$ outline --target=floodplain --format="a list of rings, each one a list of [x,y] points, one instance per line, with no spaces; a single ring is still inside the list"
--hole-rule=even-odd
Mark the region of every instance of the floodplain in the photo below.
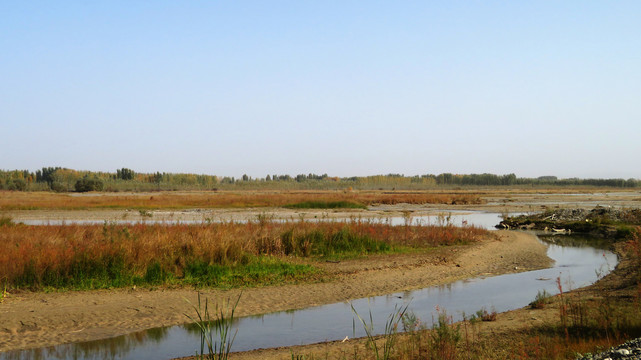
[[[550,265],[544,245],[525,233],[510,231],[490,231],[462,220],[452,221],[452,213],[533,213],[555,208],[638,207],[641,200],[639,192],[596,189],[554,189],[487,189],[435,191],[291,191],[108,193],[65,194],[3,192],[0,198],[2,250],[0,258],[4,290],[0,307],[3,319],[0,351],[32,348],[111,337],[154,327],[185,323],[190,309],[187,299],[194,303],[198,293],[214,302],[243,294],[236,313],[240,316],[295,309],[451,283],[463,279],[544,268]],[[418,328],[396,336],[393,358],[490,358],[568,358],[575,352],[587,352],[622,340],[638,329],[639,315],[634,306],[639,299],[638,264],[632,254],[639,249],[637,236],[610,245],[622,258],[618,269],[589,288],[551,297],[544,309],[525,309],[491,315],[494,321],[453,323],[437,322],[434,330]],[[375,358],[367,338],[305,347],[232,354],[232,358],[293,358]],[[599,324],[574,323],[577,310],[582,318],[598,320]],[[498,334],[512,341],[489,342],[484,340]],[[452,338],[433,338],[440,331],[451,331]],[[586,312],[600,308],[601,317]],[[580,306],[567,300],[578,296]],[[390,218],[403,219],[392,224]]]

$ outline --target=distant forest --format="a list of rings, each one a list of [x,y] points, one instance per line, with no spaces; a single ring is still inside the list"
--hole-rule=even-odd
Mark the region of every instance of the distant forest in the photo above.
[[[357,177],[332,177],[327,175],[301,174],[294,176],[273,174],[260,178],[254,178],[244,175],[240,178],[178,173],[139,173],[127,168],[118,169],[114,173],[82,171],[58,167],[45,167],[35,172],[24,170],[0,170],[0,190],[73,192],[100,191],[116,192],[121,191],[195,190],[288,189],[360,189],[364,190],[383,189],[423,189],[477,186],[569,186],[636,188],[641,187],[641,179],[586,179],[572,178],[560,179],[555,176],[543,176],[535,178],[520,178],[513,174],[502,175],[488,174],[457,174],[445,173],[437,175],[432,174],[409,176],[393,174]]]

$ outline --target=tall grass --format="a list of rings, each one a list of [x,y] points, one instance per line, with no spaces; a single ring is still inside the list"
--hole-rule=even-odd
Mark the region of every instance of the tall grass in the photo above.
[[[89,289],[151,284],[157,285],[171,283],[226,287],[294,282],[316,278],[319,271],[308,263],[302,263],[294,258],[324,258],[349,257],[392,251],[409,247],[430,247],[479,240],[487,231],[471,227],[459,228],[451,226],[422,226],[396,227],[386,224],[356,221],[341,223],[288,222],[282,223],[261,221],[249,223],[215,223],[166,225],[162,224],[146,224],[118,225],[111,223],[92,225],[29,226],[20,224],[2,227],[0,234],[0,272],[9,288],[58,288]]]
[[[223,302],[222,304],[216,303],[213,318],[210,312],[208,299],[205,299],[203,306],[200,293],[198,293],[198,304],[193,306],[196,317],[186,314],[187,318],[191,320],[197,328],[200,335],[200,351],[196,354],[197,359],[218,360],[224,360],[228,359],[238,330],[232,334],[232,326],[234,322],[234,315],[242,294],[238,296],[235,302]]]
[[[398,326],[402,321],[408,308],[409,304],[399,307],[395,307],[394,312],[389,315],[385,325],[384,332],[382,336],[383,340],[383,344],[382,349],[379,345],[374,334],[374,324],[372,314],[370,309],[369,316],[369,321],[367,321],[360,316],[352,304],[350,304],[352,311],[363,327],[368,340],[368,346],[370,346],[375,356],[376,360],[387,360],[391,358],[394,347],[396,343],[399,326]]]

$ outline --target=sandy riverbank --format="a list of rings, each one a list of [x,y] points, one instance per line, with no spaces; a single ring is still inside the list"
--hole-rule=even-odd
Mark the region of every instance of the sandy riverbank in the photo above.
[[[447,283],[461,279],[483,275],[525,271],[544,267],[550,264],[545,247],[532,236],[524,233],[510,232],[496,232],[494,236],[478,244],[469,246],[445,247],[428,254],[373,256],[366,259],[320,264],[333,276],[331,281],[320,283],[244,289],[237,313],[242,316],[311,306]],[[185,323],[186,318],[184,314],[193,311],[185,298],[195,303],[197,294],[193,289],[120,289],[102,291],[51,293],[33,293],[27,292],[12,294],[0,305],[0,316],[3,320],[0,326],[0,351],[47,346],[64,343],[92,340],[129,333],[149,328]],[[205,290],[203,294],[211,299],[235,297],[241,290]]]

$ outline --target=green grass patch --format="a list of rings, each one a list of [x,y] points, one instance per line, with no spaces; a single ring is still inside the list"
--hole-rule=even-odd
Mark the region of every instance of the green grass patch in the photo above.
[[[228,265],[210,264],[199,261],[188,264],[185,270],[185,277],[182,281],[183,283],[198,286],[210,286],[227,288],[232,287],[245,287],[291,283],[308,280],[321,271],[311,265],[301,264],[294,264],[286,262],[274,257],[266,256],[252,257],[247,264]]]
[[[187,264],[184,270],[184,276],[179,277],[161,266],[160,262],[153,262],[143,271],[143,275],[138,275],[126,267],[122,257],[116,256],[111,258],[89,259],[83,258],[76,261],[67,269],[49,269],[39,275],[31,265],[24,269],[23,275],[16,281],[17,288],[72,290],[88,290],[114,288],[133,286],[191,285],[199,287],[203,286],[224,288],[247,287],[292,283],[309,280],[318,274],[320,270],[310,265],[302,264],[293,264],[272,256],[248,256],[246,262],[227,265],[223,265],[196,260]]]
[[[285,254],[306,257],[341,258],[352,257],[371,254],[391,252],[393,249],[391,245],[385,242],[373,239],[370,235],[359,234],[347,227],[345,227],[337,231],[332,232],[315,230],[299,234],[295,234],[293,229],[282,234],[281,239],[284,249]]]
[[[45,271],[38,271],[32,263],[26,265],[21,276],[16,279],[14,283],[17,288],[37,288],[73,289],[82,290],[99,289],[128,286],[141,282],[135,275],[132,270],[127,267],[124,260],[124,256],[118,254],[114,255],[109,255],[93,258],[86,256],[77,256],[68,266],[62,267],[50,267],[43,270]]]
[[[367,206],[359,203],[347,201],[306,201],[297,203],[285,205],[282,207],[293,209],[337,209],[341,208],[350,209],[367,209]]]
[[[12,218],[7,216],[0,216],[0,227],[5,226],[11,226],[15,225]]]

